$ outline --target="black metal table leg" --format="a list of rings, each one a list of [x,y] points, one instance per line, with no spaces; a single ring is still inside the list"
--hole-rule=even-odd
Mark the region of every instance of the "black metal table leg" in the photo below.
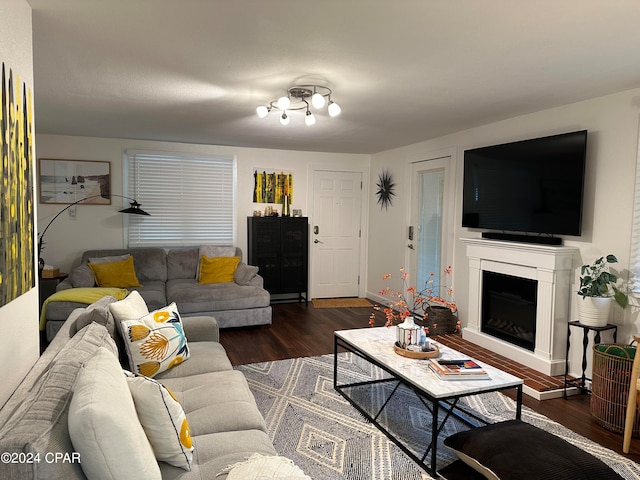
[[[570,341],[571,331],[570,324],[567,324],[567,339],[566,343],[565,366],[564,379],[563,394],[563,398],[566,399],[567,397],[567,386],[568,382],[567,381],[569,366],[569,361]]]
[[[439,414],[438,416],[439,405],[439,401],[435,400],[433,403],[432,433],[432,441],[431,464],[431,471],[435,473],[436,471],[437,443],[439,430],[438,426],[438,422]]]
[[[588,344],[588,330],[584,328],[583,333],[583,348],[582,365],[581,385],[584,387],[586,384],[586,375],[587,361],[587,357],[586,353]]]
[[[565,357],[565,369],[564,382],[563,397],[567,399],[567,387],[572,386],[578,388],[581,393],[589,393],[587,386],[587,382],[592,380],[586,376],[586,372],[588,364],[587,359],[587,351],[589,340],[588,333],[592,330],[595,332],[594,337],[594,345],[601,343],[601,332],[609,330],[612,330],[614,343],[617,342],[617,325],[612,324],[608,324],[604,326],[597,326],[585,325],[578,321],[568,321],[567,342],[567,349]],[[568,379],[569,373],[569,358],[571,327],[583,328],[582,353],[582,365],[581,363],[582,372],[580,377],[573,379]]]

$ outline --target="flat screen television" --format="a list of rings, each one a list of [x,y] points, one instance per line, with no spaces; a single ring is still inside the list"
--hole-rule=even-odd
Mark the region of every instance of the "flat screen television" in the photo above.
[[[581,232],[587,136],[587,130],[467,150],[464,153],[463,205],[462,226],[490,230],[482,235],[488,238],[508,238],[513,231],[513,240],[522,240],[522,236],[532,234],[539,237],[552,237],[558,235],[580,236]],[[562,243],[558,240],[540,243]]]

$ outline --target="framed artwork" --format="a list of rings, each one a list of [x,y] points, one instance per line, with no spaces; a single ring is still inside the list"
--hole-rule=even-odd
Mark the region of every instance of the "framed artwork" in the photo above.
[[[34,211],[33,182],[34,122],[31,90],[26,84],[18,80],[20,75],[3,62],[0,85],[0,159],[0,168],[3,181],[0,185],[0,253],[0,306],[5,305],[28,291],[35,286],[34,237]]]
[[[293,173],[259,171],[256,169],[254,172],[254,180],[253,203],[283,203],[283,197],[288,194],[290,205],[293,201]]]
[[[110,161],[71,160],[49,159],[39,159],[38,179],[40,203],[45,204],[70,204],[87,197],[96,196],[88,200],[82,205],[111,205],[111,199],[110,195],[111,189]]]

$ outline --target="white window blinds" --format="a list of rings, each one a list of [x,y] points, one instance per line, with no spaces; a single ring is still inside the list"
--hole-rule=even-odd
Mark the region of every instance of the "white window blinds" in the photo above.
[[[151,216],[128,215],[128,247],[159,246],[192,246],[204,244],[233,245],[235,239],[234,210],[235,188],[235,164],[233,158],[209,158],[127,151],[125,155],[125,190],[129,196],[137,200]]]

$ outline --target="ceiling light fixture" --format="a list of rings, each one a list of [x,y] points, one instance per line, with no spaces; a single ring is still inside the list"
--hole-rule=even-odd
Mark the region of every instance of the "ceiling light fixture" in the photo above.
[[[315,124],[316,123],[316,119],[312,112],[309,110],[308,109],[305,115],[305,123],[307,126],[311,126]]]
[[[315,124],[317,120],[310,108],[319,109],[328,104],[327,110],[330,117],[338,116],[341,112],[341,107],[331,99],[332,91],[330,88],[318,85],[297,85],[290,87],[287,91],[287,95],[271,101],[268,105],[261,105],[256,108],[257,115],[261,118],[266,118],[272,110],[280,111],[280,123],[283,125],[288,125],[290,121],[289,112],[295,110],[305,110],[305,115],[304,119],[307,126],[311,126]]]
[[[335,117],[341,114],[341,107],[336,103],[332,101],[330,101],[328,107],[328,112],[331,117]]]

